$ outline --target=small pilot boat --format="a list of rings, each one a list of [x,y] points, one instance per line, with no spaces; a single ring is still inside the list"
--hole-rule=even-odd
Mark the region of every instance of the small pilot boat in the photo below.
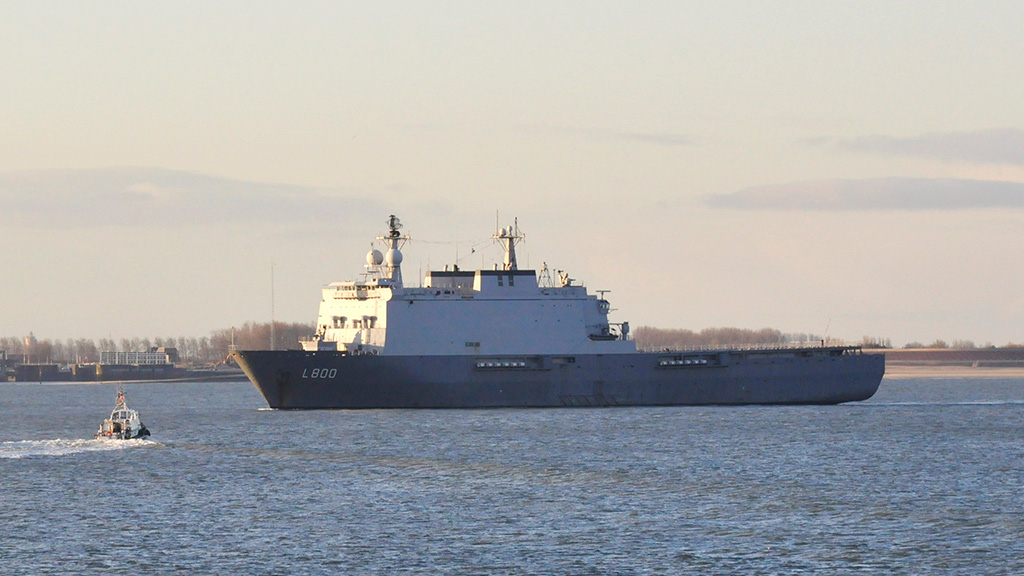
[[[108,419],[104,420],[95,437],[97,439],[132,439],[150,436],[150,432],[142,422],[137,411],[128,407],[125,400],[125,394],[123,389],[118,389],[116,405]]]

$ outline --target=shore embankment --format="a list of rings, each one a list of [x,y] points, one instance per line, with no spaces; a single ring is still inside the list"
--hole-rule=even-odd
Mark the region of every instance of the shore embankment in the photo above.
[[[875,353],[884,354],[886,358],[885,379],[927,378],[957,379],[1000,378],[1024,378],[1024,348],[984,348],[980,349],[908,349],[886,350],[865,350],[865,353]]]

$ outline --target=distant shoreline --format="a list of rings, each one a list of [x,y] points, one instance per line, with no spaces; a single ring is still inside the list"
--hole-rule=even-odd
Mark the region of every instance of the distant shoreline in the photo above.
[[[1024,379],[1024,367],[983,367],[936,365],[886,364],[884,380],[917,379]]]
[[[938,379],[1024,378],[1024,348],[1007,348],[1003,349],[927,349],[865,350],[864,353],[880,353],[886,356],[885,379],[931,378]]]
[[[59,385],[75,384],[94,385],[117,384],[168,384],[198,382],[249,382],[248,378],[241,370],[229,370],[225,371],[212,371],[202,374],[194,374],[171,378],[148,378],[120,380],[41,380],[6,381],[0,380],[0,384]]]

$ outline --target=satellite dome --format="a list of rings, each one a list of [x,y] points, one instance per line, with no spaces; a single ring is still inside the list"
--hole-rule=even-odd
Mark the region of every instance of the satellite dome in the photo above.
[[[401,252],[397,249],[393,248],[388,250],[385,259],[388,266],[395,267],[400,265],[403,258]]]
[[[383,255],[380,251],[375,249],[371,249],[366,256],[366,261],[368,265],[372,266],[376,266],[380,265],[383,261]]]

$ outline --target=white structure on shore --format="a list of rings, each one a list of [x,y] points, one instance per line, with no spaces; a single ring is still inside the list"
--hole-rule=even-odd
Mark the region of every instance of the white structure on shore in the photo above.
[[[165,365],[172,364],[176,361],[177,353],[176,349],[172,348],[154,348],[149,351],[144,352],[132,351],[102,351],[100,354],[100,364],[135,365]]]

